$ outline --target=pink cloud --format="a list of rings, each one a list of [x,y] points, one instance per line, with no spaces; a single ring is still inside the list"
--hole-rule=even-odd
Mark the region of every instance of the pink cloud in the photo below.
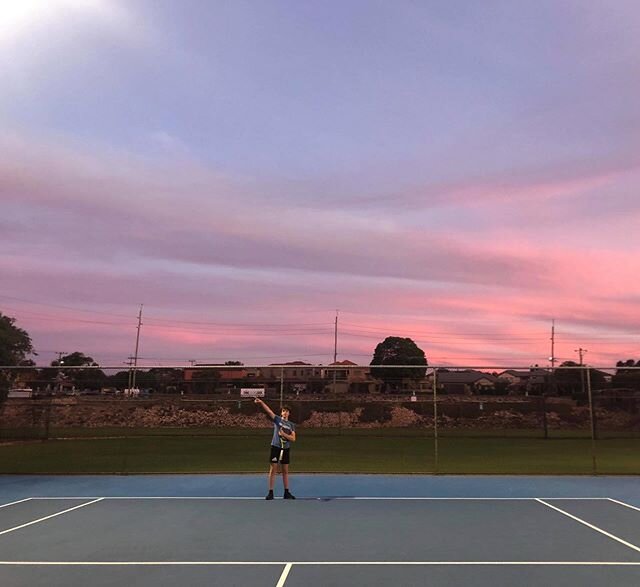
[[[573,238],[558,241],[542,238],[537,226],[483,226],[483,215],[464,199],[492,197],[495,186],[509,186],[509,180],[455,186],[450,193],[465,196],[456,202],[461,214],[472,215],[476,223],[416,228],[415,218],[355,213],[347,208],[320,210],[296,202],[297,184],[286,208],[271,206],[248,181],[228,178],[189,163],[155,165],[154,161],[132,160],[121,153],[107,153],[7,139],[0,146],[0,195],[12,221],[0,221],[1,269],[4,295],[47,303],[37,314],[29,303],[7,302],[19,320],[34,334],[37,347],[81,346],[91,355],[131,354],[138,303],[145,302],[144,353],[149,356],[191,357],[297,356],[312,355],[312,361],[328,361],[332,355],[332,308],[359,313],[340,338],[340,356],[367,362],[377,342],[389,335],[416,337],[430,357],[452,363],[494,359],[539,362],[549,354],[545,333],[553,316],[569,330],[564,356],[572,356],[570,347],[590,335],[595,342],[590,358],[610,361],[619,351],[621,359],[633,350],[621,333],[619,341],[596,340],[598,332],[612,334],[640,330],[635,307],[640,291],[636,278],[640,263],[633,249],[591,244],[594,228],[583,234],[567,223],[566,231]],[[568,197],[602,185],[627,171],[601,168],[590,174],[512,182],[517,198],[534,201],[558,194]],[[291,332],[260,330],[256,325],[317,322],[324,324]],[[119,314],[88,321],[92,311]],[[197,321],[222,323],[220,328],[197,326]],[[61,311],[59,305],[85,309],[89,312]],[[224,323],[246,323],[246,327],[228,326]]]

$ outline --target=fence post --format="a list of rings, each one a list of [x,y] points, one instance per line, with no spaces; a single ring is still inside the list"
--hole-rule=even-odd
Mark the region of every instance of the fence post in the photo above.
[[[284,367],[281,367],[280,380],[280,409],[281,411],[284,404],[283,396],[284,392]]]
[[[53,397],[49,396],[47,401],[45,405],[45,421],[44,440],[49,440],[50,434],[51,413],[52,409]]]
[[[439,458],[438,435],[438,423],[437,400],[437,369],[434,369],[433,386],[433,408],[434,436],[434,468],[436,474],[439,470]]]
[[[548,427],[546,407],[546,397],[544,394],[541,396],[542,416],[543,423],[544,437],[546,439],[548,439]]]
[[[595,441],[595,422],[593,401],[591,383],[590,370],[587,366],[586,371],[586,378],[588,398],[589,404],[591,436],[591,447],[592,469],[593,475],[597,474],[596,448]]]

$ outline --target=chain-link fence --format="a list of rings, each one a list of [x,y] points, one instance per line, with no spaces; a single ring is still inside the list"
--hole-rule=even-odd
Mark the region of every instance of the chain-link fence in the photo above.
[[[4,379],[13,381],[0,405],[0,472],[101,472],[260,471],[264,446],[270,439],[270,421],[250,397],[259,393],[276,413],[286,403],[299,430],[299,470],[346,470],[372,472],[549,473],[640,473],[640,390],[634,388],[636,369],[624,370],[626,388],[616,387],[617,368],[596,369],[584,366],[552,370],[539,368],[491,370],[442,368],[423,369],[420,378],[379,379],[370,367],[270,366],[264,367],[197,366],[139,370],[136,380],[149,387],[131,388],[115,385],[119,381],[128,386],[131,375],[108,368],[4,369]]]

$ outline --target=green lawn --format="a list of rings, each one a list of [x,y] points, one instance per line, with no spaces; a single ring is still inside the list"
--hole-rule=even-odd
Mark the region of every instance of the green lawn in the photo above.
[[[439,439],[439,461],[437,471],[434,460],[434,444],[427,431],[412,430],[332,431],[305,430],[292,450],[292,472],[423,473],[474,474],[588,474],[592,473],[591,444],[589,439],[572,437],[544,439],[532,437],[484,435],[462,437],[445,435]],[[218,472],[265,472],[267,465],[270,430],[228,430],[216,436],[210,431],[176,430],[168,434],[166,429],[154,436],[136,431],[111,430],[89,431],[94,437],[0,444],[0,473],[195,473]],[[598,474],[640,474],[640,438],[599,440],[596,444]]]
[[[157,436],[265,436],[271,428],[256,429],[240,428],[196,428],[174,427],[142,428],[120,427],[90,428],[83,427],[65,428],[52,428],[48,432],[48,437],[53,439]],[[317,436],[418,437],[429,437],[433,435],[433,429],[405,427],[407,428],[336,428],[326,429],[308,428],[303,431],[305,437]],[[544,433],[541,428],[525,429],[469,429],[439,428],[440,437],[453,437],[544,438]],[[44,428],[0,428],[0,440],[32,440],[44,438],[47,434]],[[549,429],[548,434],[550,438],[573,438],[590,439],[590,431],[587,427],[580,429]],[[640,439],[640,429],[631,430],[598,430],[600,438],[633,438]]]

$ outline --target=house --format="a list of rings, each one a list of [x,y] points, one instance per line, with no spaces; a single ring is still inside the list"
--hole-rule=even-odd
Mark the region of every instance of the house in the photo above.
[[[186,383],[192,381],[200,375],[207,373],[215,373],[218,378],[225,381],[240,380],[246,378],[246,370],[242,367],[232,367],[220,364],[214,364],[205,363],[201,364],[195,364],[193,368],[185,368],[183,372],[183,378]]]
[[[273,363],[266,367],[260,368],[260,375],[263,379],[270,380],[280,380],[281,378],[286,381],[310,379],[318,379],[322,378],[322,368],[302,361],[292,361],[284,363]]]
[[[332,363],[327,366],[336,368],[323,368],[323,376],[327,381],[327,391],[332,391],[336,393],[374,393],[379,391],[380,387],[380,383],[372,377],[369,366],[360,366],[349,360],[344,360]]]
[[[502,380],[507,381],[509,385],[515,385],[526,384],[531,375],[531,371],[525,370],[516,370],[510,369],[504,371],[498,375],[498,379]]]
[[[498,380],[506,382],[509,392],[526,392],[533,373],[531,370],[518,370],[508,369],[498,375]]]
[[[204,393],[208,393],[212,392],[220,386],[234,388],[235,384],[240,385],[247,379],[251,379],[257,375],[257,370],[239,365],[235,366],[229,365],[210,363],[195,364],[193,367],[183,369],[183,380],[186,385],[189,392]]]
[[[463,394],[470,395],[473,393],[481,393],[484,391],[492,390],[498,378],[490,374],[474,370],[454,371],[442,370],[438,370],[436,383],[438,392],[448,394]],[[429,375],[430,380],[433,381],[433,375]]]

